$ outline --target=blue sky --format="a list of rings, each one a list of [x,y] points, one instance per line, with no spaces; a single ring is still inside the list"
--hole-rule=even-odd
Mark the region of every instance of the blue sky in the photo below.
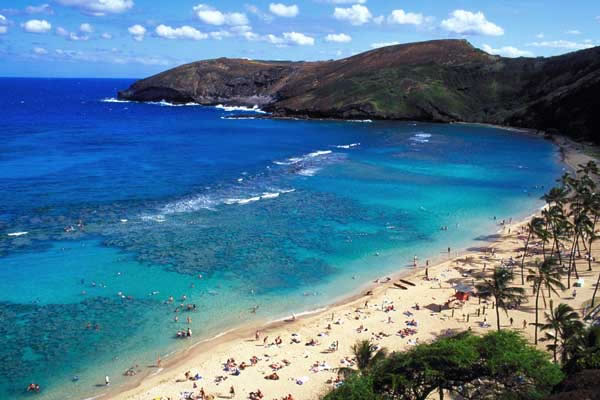
[[[474,45],[489,52],[506,56],[551,56],[585,48],[600,45],[600,1],[596,0],[443,0],[238,0],[47,0],[41,2],[17,0],[1,0],[0,5],[0,76],[89,77],[143,77],[183,63],[207,58],[228,57],[260,59],[315,60],[343,58],[381,45],[447,38],[466,38]]]

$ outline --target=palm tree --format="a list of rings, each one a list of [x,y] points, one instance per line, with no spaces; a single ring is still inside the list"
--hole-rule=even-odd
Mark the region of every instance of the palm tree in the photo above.
[[[546,347],[553,352],[554,362],[557,363],[557,355],[559,348],[563,354],[561,358],[565,363],[567,360],[567,351],[569,347],[569,342],[579,334],[582,330],[583,324],[580,320],[580,316],[573,308],[566,304],[561,303],[554,310],[552,299],[550,302],[550,313],[544,313],[547,323],[541,326],[541,330],[546,331],[554,331],[546,333],[546,339],[553,342]]]
[[[377,350],[377,347],[368,340],[360,340],[352,346],[352,351],[356,359],[357,368],[360,373],[364,374],[379,362],[387,357],[387,350],[384,348]],[[340,374],[348,376],[357,371],[348,367],[343,367],[337,370]]]
[[[510,281],[513,279],[513,272],[508,269],[500,267],[495,268],[491,281],[490,279],[486,279],[483,284],[478,285],[478,291],[483,295],[492,296],[495,300],[496,306],[497,328],[500,332],[500,316],[499,309],[502,308],[508,316],[508,309],[521,302],[526,298],[524,289],[519,287],[512,287],[508,286]]]
[[[521,264],[521,284],[524,285],[524,267],[525,259],[530,241],[533,236],[543,228],[544,219],[537,217],[533,217],[527,226],[528,228],[528,235],[526,240],[523,254]]]
[[[560,279],[561,275],[561,271],[554,258],[548,258],[538,265],[536,269],[529,269],[529,274],[527,277],[527,281],[533,283],[533,289],[535,296],[535,321],[534,342],[537,346],[538,338],[538,331],[539,321],[538,317],[539,313],[539,298],[541,293],[545,306],[545,299],[544,288],[548,290],[548,294],[550,298],[552,291],[558,295],[557,288],[564,290],[564,286]]]

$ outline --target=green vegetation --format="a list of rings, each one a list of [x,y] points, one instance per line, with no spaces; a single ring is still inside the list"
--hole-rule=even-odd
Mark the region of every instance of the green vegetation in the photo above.
[[[588,261],[588,271],[592,271],[591,256],[591,244],[598,239],[596,228],[600,212],[600,197],[596,182],[600,172],[594,161],[579,166],[576,177],[566,174],[559,180],[561,186],[551,189],[543,198],[548,203],[541,217],[534,217],[528,224],[523,256],[514,267],[499,266],[494,269],[492,275],[477,286],[479,295],[491,297],[496,305],[497,331],[480,336],[467,332],[439,339],[431,343],[418,345],[408,351],[388,353],[384,350],[379,351],[368,341],[359,342],[352,348],[359,370],[340,369],[346,379],[339,387],[325,396],[325,400],[359,399],[388,400],[424,400],[433,395],[443,398],[526,400],[550,398],[559,399],[592,398],[590,388],[600,377],[600,326],[584,322],[580,314],[569,305],[561,303],[555,307],[551,295],[557,296],[579,278],[576,259],[584,254]],[[530,282],[535,302],[535,343],[543,342],[548,352],[539,350],[514,331],[500,329],[500,308],[508,314],[508,310],[519,305],[525,298],[525,289],[511,285],[515,278],[513,270],[521,269],[521,283]],[[600,279],[599,272],[591,301],[584,303],[584,310],[593,312]],[[540,322],[540,307],[546,308],[548,299],[549,307]],[[529,262],[525,260],[535,254],[542,257]],[[526,278],[524,273],[526,264],[529,270]]]
[[[337,389],[325,396],[325,400],[350,399],[392,399],[423,400],[433,393],[459,395],[466,398],[525,399],[537,399],[549,394],[552,388],[562,380],[564,376],[559,367],[551,362],[546,354],[528,345],[525,340],[515,332],[502,330],[481,337],[466,333],[436,341],[430,344],[419,345],[407,352],[394,353],[380,360],[369,370],[352,376]]]

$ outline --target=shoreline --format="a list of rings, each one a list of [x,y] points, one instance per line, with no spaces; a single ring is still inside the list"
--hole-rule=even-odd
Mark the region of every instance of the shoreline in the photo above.
[[[183,370],[190,369],[192,365],[200,364],[203,358],[211,358],[210,353],[225,352],[235,354],[233,350],[240,342],[247,343],[257,329],[269,336],[277,332],[302,329],[313,324],[327,315],[349,309],[364,301],[365,297],[372,299],[379,299],[390,289],[389,284],[400,279],[417,280],[424,272],[424,267],[412,268],[401,269],[391,274],[385,275],[391,279],[387,283],[375,282],[366,282],[358,287],[352,292],[331,303],[298,314],[293,322],[289,322],[289,316],[269,321],[255,321],[230,329],[194,343],[182,350],[177,350],[173,356],[164,360],[160,368],[150,368],[134,381],[97,395],[91,398],[134,400],[152,398],[157,396],[149,397],[150,391],[157,388],[165,389],[173,385],[168,383],[181,375]],[[585,159],[593,159],[578,151],[574,142],[565,137],[551,138],[557,146],[563,162],[573,169]],[[428,269],[434,274],[454,263],[456,260],[474,254],[467,248],[446,256],[438,255]],[[491,232],[488,236],[491,240],[481,247],[488,250],[502,244],[508,239],[501,231]],[[538,214],[539,210],[526,218],[513,222],[510,226],[515,228],[528,221],[531,216]],[[507,127],[493,126],[493,127],[538,135],[540,133]],[[283,387],[294,384],[280,382]],[[204,386],[209,382],[202,382],[198,387]],[[398,290],[400,294],[406,291]]]

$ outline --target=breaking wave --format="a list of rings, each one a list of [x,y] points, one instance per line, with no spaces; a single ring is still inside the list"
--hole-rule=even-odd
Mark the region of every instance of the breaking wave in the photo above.
[[[414,142],[423,143],[428,143],[429,141],[429,139],[432,135],[428,133],[417,133],[408,140],[410,140]]]
[[[266,112],[262,110],[257,106],[259,105],[254,105],[253,107],[237,106],[227,106],[220,104],[215,106],[215,108],[223,110],[227,112],[239,111],[246,112],[253,112],[265,114]]]
[[[359,143],[350,143],[352,144],[343,145],[339,145],[335,146],[336,148],[347,149],[348,149],[359,146],[361,144]]]

